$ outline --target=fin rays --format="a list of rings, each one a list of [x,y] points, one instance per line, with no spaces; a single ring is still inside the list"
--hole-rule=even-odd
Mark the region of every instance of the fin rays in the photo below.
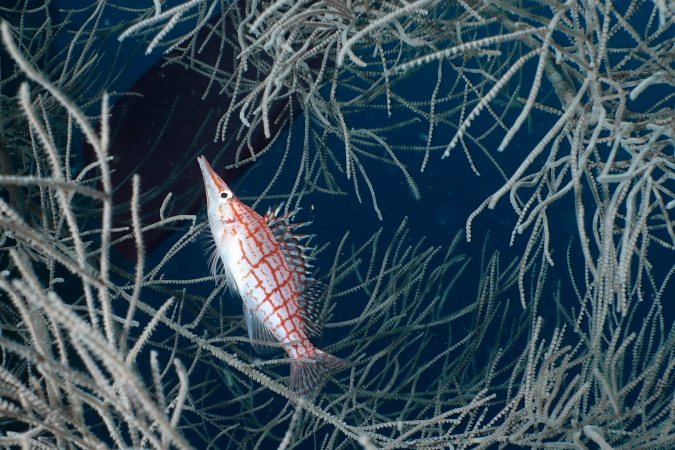
[[[303,327],[306,334],[310,337],[317,337],[321,335],[323,322],[321,315],[321,300],[326,286],[312,276],[311,271],[313,267],[310,263],[314,258],[312,254],[315,248],[299,243],[303,240],[309,241],[315,235],[298,234],[294,231],[312,222],[296,223],[291,223],[292,218],[301,210],[298,208],[279,216],[284,203],[280,203],[276,208],[268,210],[264,218],[277,239],[291,270],[292,276],[299,291],[299,305],[303,321]]]
[[[237,297],[239,296],[238,290],[233,276],[229,272],[225,266],[221,258],[221,250],[212,233],[208,233],[207,243],[204,251],[209,255],[207,263],[210,269],[210,272],[213,277],[217,288],[224,280],[232,295],[232,296]]]
[[[316,348],[315,347],[309,357],[313,361],[301,360],[295,360],[291,362],[290,381],[291,401],[296,402],[300,398],[312,398],[334,374],[348,368],[352,367],[353,363],[347,360],[342,359]]]
[[[244,304],[244,314],[250,341],[252,345],[258,354],[267,354],[275,352],[279,350],[279,347],[265,345],[265,341],[276,344],[278,341],[270,330],[260,320],[250,308],[248,308]]]

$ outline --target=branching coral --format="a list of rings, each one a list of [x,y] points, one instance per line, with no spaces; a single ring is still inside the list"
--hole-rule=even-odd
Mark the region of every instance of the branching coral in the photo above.
[[[0,383],[3,444],[9,447],[260,448],[275,444],[288,449],[314,443],[322,448],[495,448],[510,445],[532,448],[650,448],[671,446],[675,437],[675,339],[667,301],[675,234],[668,211],[674,205],[671,108],[673,15],[667,3],[457,1],[371,2],[366,1],[222,2],[196,0],[164,10],[160,1],[140,14],[137,22],[115,27],[120,39],[148,38],[147,50],[170,49],[167,61],[204,73],[212,89],[228,95],[216,139],[233,129],[241,137],[236,164],[261,157],[273,147],[245,156],[257,132],[274,140],[273,121],[290,125],[303,110],[303,146],[284,150],[301,153],[299,169],[284,197],[298,201],[311,192],[341,193],[342,174],[351,181],[360,200],[359,181],[364,179],[379,212],[365,157],[396,168],[417,197],[420,175],[413,177],[406,152],[415,151],[421,168],[460,145],[478,173],[472,154],[477,148],[497,164],[512,167],[467,222],[467,238],[477,217],[507,195],[518,217],[511,238],[530,233],[519,257],[503,268],[500,256],[484,252],[473,301],[452,296],[474,263],[456,253],[461,234],[444,250],[413,237],[403,224],[385,246],[379,233],[350,252],[347,238],[333,248],[320,248],[318,256],[333,263],[322,275],[328,286],[325,303],[327,349],[357,363],[332,381],[313,403],[288,404],[286,360],[279,356],[264,360],[251,353],[241,321],[219,288],[203,296],[198,289],[214,279],[175,276],[169,266],[186,252],[204,226],[191,216],[138,217],[142,181],[134,177],[130,228],[113,230],[107,154],[107,99],[102,94],[100,118],[87,117],[75,83],[89,65],[74,63],[65,83],[35,57],[20,27],[3,24],[3,40],[28,83],[18,90],[17,106],[2,118],[5,146],[23,144],[11,157],[22,169],[8,172],[0,154],[6,196],[0,201],[4,264],[0,285],[9,300],[0,308],[2,360]],[[575,266],[568,250],[569,284],[552,287],[551,226],[555,205],[572,196],[578,240],[583,266]],[[180,238],[155,261],[145,260],[143,232],[170,223],[183,226]],[[74,175],[68,165],[75,128],[96,148],[97,162]],[[109,259],[110,245],[121,238],[136,241],[137,263],[130,271]],[[426,145],[408,146],[387,138],[424,121]],[[436,72],[436,85],[424,101],[405,89],[410,79]],[[519,147],[526,123],[548,117],[551,125]],[[392,123],[377,127],[358,123],[363,112],[386,111]],[[203,60],[199,51],[212,40],[222,47],[217,62]],[[361,306],[346,313],[340,305],[348,298]],[[657,86],[668,89],[659,99],[648,96]],[[182,21],[193,24],[186,33],[173,27]],[[87,224],[93,210],[99,215],[99,226]],[[281,163],[271,182],[287,169]],[[454,131],[442,141],[438,130]],[[282,114],[269,113],[281,104]]]

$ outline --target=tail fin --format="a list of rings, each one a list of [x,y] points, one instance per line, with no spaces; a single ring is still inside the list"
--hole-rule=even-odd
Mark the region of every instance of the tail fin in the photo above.
[[[295,360],[291,363],[290,374],[290,383],[291,399],[294,403],[298,398],[308,398],[313,397],[334,374],[352,366],[353,362],[336,357],[315,347],[307,358],[314,361],[300,360]]]

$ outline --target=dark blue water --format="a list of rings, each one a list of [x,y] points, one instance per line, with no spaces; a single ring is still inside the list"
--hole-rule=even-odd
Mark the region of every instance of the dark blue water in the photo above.
[[[506,181],[489,157],[493,158],[509,177],[559,117],[535,110],[504,152],[495,151],[505,133],[499,129],[480,141],[487,153],[467,140],[472,164],[461,146],[454,148],[448,158],[440,157],[456,131],[453,127],[440,125],[434,130],[431,153],[423,172],[424,152],[429,126],[424,120],[386,134],[386,139],[419,187],[420,199],[415,200],[400,168],[358,155],[372,187],[383,219],[378,218],[366,180],[357,168],[356,175],[361,202],[357,197],[354,182],[336,168],[333,172],[344,195],[314,193],[304,196],[297,219],[313,223],[302,231],[316,235],[313,244],[328,247],[316,258],[317,277],[328,275],[341,239],[349,231],[348,245],[344,249],[342,259],[382,228],[379,255],[383,253],[401,223],[407,219],[406,245],[412,246],[424,239],[423,247],[442,247],[441,255],[477,207]],[[524,252],[532,227],[509,244],[518,217],[511,207],[508,195],[501,199],[494,210],[484,210],[473,222],[471,243],[464,238],[457,250],[472,261],[451,293],[445,313],[450,314],[476,301],[482,267],[493,252],[499,251],[502,268]],[[579,245],[574,205],[569,195],[548,208],[551,254],[555,265],[550,267],[536,314],[545,318],[547,339],[556,324],[561,324],[560,313],[552,299],[559,292],[561,306],[569,311],[579,306],[570,276],[570,269],[583,293],[584,262]],[[281,162],[289,133],[293,150],[285,162],[285,169],[268,195],[284,195],[291,191],[299,167],[304,131],[304,115],[295,117],[295,127],[283,133],[273,148],[232,186],[238,196],[251,205],[265,189]],[[100,71],[104,74],[123,68],[121,77],[110,84],[110,90],[124,92],[161,58],[160,50],[144,56],[144,47],[132,38],[119,45],[116,32],[96,44],[105,55]],[[203,245],[196,243],[188,246],[165,269],[166,277],[185,279],[208,276],[207,256]],[[388,126],[415,118],[407,108],[395,103],[390,117],[384,107],[350,112],[347,117],[349,127],[369,129]],[[408,101],[427,101],[437,84],[438,63],[431,63],[409,79],[395,85],[393,89]],[[420,361],[430,360],[458,339],[472,326],[471,316],[460,320],[452,336],[444,329],[437,341],[422,350]],[[363,291],[339,299],[332,321],[348,320],[359,316],[369,298]],[[654,245],[650,260],[665,263],[654,266],[656,280],[664,275],[673,257],[668,250]],[[482,331],[485,337],[475,358],[477,365],[486,362],[493,348],[496,327]],[[439,88],[438,99],[448,95],[455,84],[457,72],[444,61],[444,76]],[[509,299],[511,316],[515,321],[522,312],[518,290],[513,287],[502,295],[502,307]],[[111,26],[136,17],[133,13],[110,7],[102,23]],[[178,238],[177,233],[148,255],[147,267],[151,269]],[[636,110],[646,109],[664,94],[652,87],[631,107]],[[494,124],[485,112],[468,130],[475,137],[484,133]],[[225,316],[241,315],[241,301],[224,293]],[[57,17],[66,17],[56,9],[76,9],[90,2],[70,0],[50,4]],[[208,296],[214,287],[212,281],[186,287],[186,294]],[[348,330],[329,328],[319,343],[323,347],[339,340]],[[536,58],[524,66],[522,96],[526,96],[536,64]],[[344,169],[345,163],[344,143],[332,136],[328,143]],[[157,308],[169,295],[147,291],[143,299]],[[528,300],[538,279],[538,271],[533,271],[525,277]],[[357,144],[378,157],[389,158],[382,147]],[[279,201],[264,200],[256,206],[261,214]],[[87,14],[77,13],[69,31],[78,29]],[[505,123],[511,124],[521,110],[515,107],[505,115]],[[630,45],[628,36],[617,33],[612,44]],[[594,201],[586,189],[583,199],[588,202],[587,215],[592,215]],[[70,36],[65,29],[56,46],[66,46]],[[551,85],[544,81],[538,100],[550,93]],[[241,353],[256,356],[247,343],[238,346]],[[539,168],[546,156],[545,152],[532,166]],[[350,91],[338,92],[340,99],[349,99]],[[383,106],[387,100],[382,96],[374,101]],[[517,87],[514,81],[506,90],[512,93]],[[139,7],[138,2],[128,0],[125,5]],[[563,143],[561,153],[569,150],[569,143]],[[282,366],[276,372],[284,375],[288,369]],[[450,109],[457,103],[446,103],[442,108]],[[649,299],[652,292],[645,287],[645,296]],[[260,394],[261,401],[266,401],[270,395]],[[527,200],[529,190],[523,190],[523,199]],[[541,267],[541,255],[537,255],[537,267]],[[556,107],[554,96],[550,96],[550,104]],[[279,402],[269,411],[278,412]],[[201,185],[201,179],[194,179],[194,185]],[[648,19],[637,15],[636,21]],[[356,283],[355,276],[346,281]]]

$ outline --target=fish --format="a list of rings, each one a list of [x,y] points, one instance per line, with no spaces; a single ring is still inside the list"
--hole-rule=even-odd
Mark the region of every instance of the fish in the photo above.
[[[281,346],[291,359],[289,389],[291,402],[314,397],[337,372],[352,367],[352,362],[337,357],[317,348],[309,338],[321,336],[321,315],[320,300],[326,285],[313,277],[310,270],[311,248],[300,243],[313,237],[295,233],[295,229],[307,224],[291,223],[298,209],[281,215],[281,206],[267,212],[264,217],[238,199],[235,194],[211,167],[204,156],[199,156],[198,160],[206,190],[208,221],[215,244],[213,257],[212,272],[217,280],[224,278],[229,288],[242,299],[244,317],[251,345],[260,354],[275,352]]]

